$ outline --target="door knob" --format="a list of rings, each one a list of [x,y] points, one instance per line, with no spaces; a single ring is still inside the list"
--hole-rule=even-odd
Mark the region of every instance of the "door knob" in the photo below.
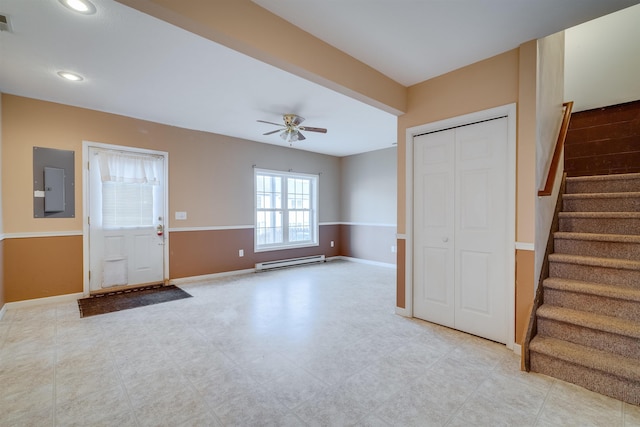
[[[442,237],[442,242],[446,242],[444,243],[448,242],[449,238],[448,240],[448,237]]]

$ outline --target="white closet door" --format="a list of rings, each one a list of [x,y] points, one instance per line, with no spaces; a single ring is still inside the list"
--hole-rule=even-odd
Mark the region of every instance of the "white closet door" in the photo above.
[[[507,293],[506,263],[507,185],[507,118],[456,128],[456,182],[455,201],[456,211],[455,244],[455,298],[456,302],[455,328],[506,344],[508,330],[506,297]]]
[[[507,120],[503,118],[420,136],[414,140],[414,316],[503,343],[507,341],[508,326],[506,298],[507,292],[506,262],[507,210]]]
[[[414,187],[415,191],[414,210],[414,316],[426,320],[451,327],[455,327],[454,272],[454,197],[454,159],[455,131],[449,130],[417,137],[414,144]]]

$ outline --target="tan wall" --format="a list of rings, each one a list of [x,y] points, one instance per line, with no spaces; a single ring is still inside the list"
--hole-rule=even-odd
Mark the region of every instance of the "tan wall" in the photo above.
[[[63,105],[3,94],[2,127],[2,195],[5,208],[4,229],[6,236],[4,251],[5,274],[4,289],[6,302],[82,291],[82,237],[22,238],[27,234],[82,233],[83,198],[82,193],[82,140],[166,151],[169,155],[170,230],[191,227],[239,227],[253,224],[253,165],[266,169],[289,170],[321,174],[319,186],[321,205],[319,213],[319,222],[334,223],[340,221],[340,158],[184,129]],[[75,152],[75,218],[33,218],[32,146],[71,150]],[[252,256],[253,243],[244,243],[246,256],[240,261],[231,254],[222,259],[231,263],[228,268],[221,267],[220,260],[214,260],[206,274],[238,268],[249,268],[259,259],[272,257],[283,258],[295,253],[297,257],[306,251],[266,253]],[[181,233],[170,233],[171,247],[175,258],[170,258],[171,265],[181,271],[177,266],[194,254],[187,244],[184,252],[176,252]],[[46,273],[25,267],[33,262],[37,266],[41,265],[39,257],[54,261],[59,268]],[[188,221],[178,221],[173,219],[175,211],[187,211]],[[69,239],[76,242],[78,251],[67,251]],[[236,230],[235,237],[253,233],[249,230]],[[339,234],[329,232],[330,237],[338,242]],[[334,249],[325,253],[331,256],[340,246],[339,241]],[[216,243],[215,238],[207,247],[210,252]],[[47,258],[44,254],[50,252],[56,254]],[[218,232],[204,235],[218,237]],[[170,271],[170,277],[181,277]],[[216,248],[213,252],[218,253],[224,249]]]
[[[537,112],[537,41],[533,40],[520,46],[518,75],[519,79],[517,112],[518,116],[518,125],[517,136],[518,140],[516,165],[517,171],[516,230],[516,241],[526,243],[535,243],[535,200],[537,195],[536,180],[536,162]]]
[[[409,88],[407,113],[398,118],[398,233],[406,233],[406,187],[405,183],[406,167],[406,130],[412,127],[516,102],[518,98],[518,48],[505,53],[424,82]]]
[[[12,302],[82,292],[83,288],[82,277],[83,244],[81,236],[68,236],[64,237],[50,237],[6,239],[4,243],[4,294],[6,302]]]
[[[0,309],[1,311],[6,301],[4,294],[4,236],[3,225],[2,190],[2,120],[2,94],[0,91]]]
[[[534,238],[535,216],[534,206],[535,196],[535,158],[536,128],[535,117],[536,94],[535,90],[536,76],[536,42],[532,41],[518,48],[419,84],[409,88],[407,113],[399,117],[398,126],[398,233],[406,234],[406,205],[408,196],[406,192],[406,130],[412,127],[516,102],[518,128],[517,132],[516,239],[531,244]],[[399,273],[397,287],[398,307],[405,308],[406,278]],[[528,275],[524,273],[519,285],[521,295],[533,294],[533,274],[527,281]],[[533,259],[523,258],[515,270],[521,273],[533,266]],[[517,323],[523,321],[523,303],[516,300]],[[406,248],[398,255],[398,260],[406,254]],[[398,272],[403,267],[398,263]]]
[[[5,296],[4,283],[4,249],[5,241],[0,239],[0,310],[2,309],[7,300]]]
[[[254,253],[253,248],[254,240],[253,229],[215,230],[203,231],[171,232],[169,240],[170,256],[170,274],[172,279],[213,274],[217,273],[254,268],[256,263],[261,262],[315,255],[323,255],[331,257],[340,255],[340,225],[321,225],[319,232],[319,246],[306,248]],[[244,258],[238,255],[240,249],[244,250]],[[332,240],[336,243],[334,247],[329,246]]]
[[[525,337],[532,305],[535,296],[534,287],[532,283],[534,275],[534,252],[525,250],[516,250],[516,263],[517,267],[516,272],[516,308],[515,331],[515,343],[522,344]]]
[[[342,174],[363,177],[363,171],[372,170],[370,163],[380,168],[379,155],[358,156],[352,169],[349,159],[343,166],[340,158],[173,127],[110,114],[4,94],[2,116],[4,122],[2,154],[3,199],[5,207],[4,225],[7,235],[4,244],[4,293],[6,302],[82,291],[82,237],[37,236],[52,233],[81,233],[83,228],[82,159],[82,140],[165,151],[169,153],[169,219],[170,279],[252,268],[257,262],[316,254],[331,256],[346,255],[394,264],[395,227],[374,227],[369,235],[360,231],[341,233],[341,194],[358,192],[357,186],[350,185],[342,189]],[[320,173],[320,224],[320,246],[303,249],[253,253],[253,229],[244,227],[253,225],[253,165],[268,169]],[[75,151],[75,218],[33,218],[32,149],[33,145]],[[50,269],[51,276],[38,269],[25,268],[31,261],[42,266],[41,259],[51,252],[56,254],[50,257],[60,269]],[[394,185],[381,203],[393,205],[395,201]],[[219,230],[199,231],[180,230],[189,227],[225,227]],[[188,221],[178,221],[174,219],[174,211],[187,211]],[[369,207],[378,194],[370,192],[364,200]],[[238,249],[244,249],[245,257],[238,257]],[[73,251],[68,249],[70,242],[74,242]],[[390,170],[395,170],[392,157]]]
[[[291,170],[299,172],[321,173],[319,186],[322,205],[319,215],[320,222],[335,222],[339,220],[340,190],[340,162],[336,157],[254,142],[203,132],[195,131],[99,112],[4,94],[3,99],[3,202],[11,209],[5,209],[4,233],[82,231],[82,140],[159,150],[169,152],[169,193],[170,227],[244,226],[253,224],[253,164],[266,169]],[[69,219],[33,218],[32,149],[33,145],[75,151],[75,218]],[[175,211],[187,211],[188,221],[173,220]]]

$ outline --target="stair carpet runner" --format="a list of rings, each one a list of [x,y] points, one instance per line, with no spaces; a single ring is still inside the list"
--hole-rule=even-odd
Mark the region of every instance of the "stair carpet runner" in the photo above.
[[[559,214],[559,231],[554,234],[554,252],[549,257],[549,277],[543,283],[543,303],[537,310],[537,334],[530,343],[530,356],[531,370],[567,381],[599,393],[640,406],[640,174],[610,175],[567,178],[562,210]]]

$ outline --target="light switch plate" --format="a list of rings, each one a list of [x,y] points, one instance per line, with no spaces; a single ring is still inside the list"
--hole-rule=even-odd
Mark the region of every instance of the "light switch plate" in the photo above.
[[[187,218],[187,212],[182,211],[180,212],[176,211],[175,214],[175,219],[178,220],[186,220]]]

